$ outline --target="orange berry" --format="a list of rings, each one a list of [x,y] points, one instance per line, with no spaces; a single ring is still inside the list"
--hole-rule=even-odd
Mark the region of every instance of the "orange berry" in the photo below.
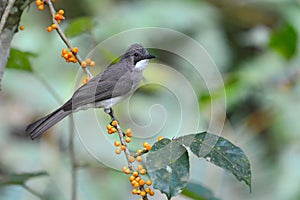
[[[128,169],[126,166],[123,166],[122,169],[123,173],[124,172]]]
[[[139,176],[135,178],[135,181],[139,182],[141,180],[141,176],[140,178]]]
[[[88,65],[90,64],[92,60],[89,58],[87,58],[86,61]]]
[[[163,136],[159,136],[158,138],[158,142],[159,141],[163,139]]]
[[[142,162],[142,157],[141,156],[137,156],[136,159],[138,162]]]
[[[106,129],[107,127],[107,130],[111,130],[113,127],[111,125],[107,125]]]
[[[128,137],[132,137],[132,130],[131,129],[127,129],[125,133]]]
[[[143,166],[142,165],[138,165],[138,170],[142,170],[143,168]]]
[[[95,61],[91,61],[90,64],[91,67],[94,67],[96,65]]]
[[[25,28],[22,24],[19,28],[22,32]]]
[[[143,175],[147,173],[146,169],[142,169],[141,171],[140,169],[140,174],[142,174]]]
[[[40,0],[36,0],[36,5],[39,6],[43,4],[44,3]]]
[[[60,19],[60,15],[58,14],[57,14],[54,16],[55,20],[59,20]]]
[[[66,59],[68,59],[68,54],[62,54],[62,57]]]
[[[121,150],[125,150],[126,148],[125,144],[124,146],[123,144],[121,147]]]
[[[151,180],[147,180],[145,184],[149,186],[152,185],[152,181]]]
[[[129,128],[127,129],[126,129],[125,133],[127,134],[133,131]]]
[[[120,149],[116,149],[115,152],[116,154],[120,154],[121,152],[121,150]]]
[[[114,144],[116,147],[120,146],[120,142],[119,141],[115,141]]]
[[[87,77],[83,80],[83,84],[87,84],[85,83],[89,82],[90,78],[88,77]]]
[[[68,52],[68,50],[67,49],[63,49],[62,52],[62,54],[67,54]]]
[[[131,174],[136,177],[137,177],[139,173],[137,172],[139,171],[135,171]]]
[[[148,142],[144,142],[143,145],[143,147],[147,148],[145,147],[148,145],[150,144]]]
[[[52,29],[57,29],[57,25],[55,24],[53,24],[51,25]]]
[[[137,189],[133,189],[132,192],[132,194],[136,195],[137,193]]]
[[[72,50],[73,53],[78,53],[79,49],[78,47],[74,47]]]
[[[132,183],[133,187],[138,188],[140,187],[139,183],[135,181],[136,182]]]
[[[152,147],[149,143],[145,148],[146,148],[146,150],[150,151]]]
[[[145,188],[145,190],[148,194],[151,190],[150,188]]]
[[[130,169],[126,169],[128,170],[125,170],[125,174],[130,174]]]
[[[43,9],[44,11],[44,5],[42,4],[38,6],[38,9],[42,11]]]
[[[116,127],[118,124],[117,120],[113,120],[111,124],[111,125]]]
[[[139,181],[139,185],[143,186],[145,183],[146,182],[142,179]]]
[[[61,20],[56,20],[59,25],[61,22]]]
[[[61,8],[58,12],[58,14],[63,15],[64,15],[64,10],[62,9]]]
[[[132,174],[129,178],[129,179],[131,182],[135,180],[135,178]]]
[[[74,57],[70,57],[67,61],[67,62],[71,62],[76,63],[77,61],[78,60]]]
[[[140,149],[136,152],[139,154],[140,154],[144,151]]]
[[[57,20],[62,20],[66,18],[62,15],[58,14],[57,14],[54,16],[55,20],[59,21]]]
[[[145,191],[141,191],[140,194],[142,197],[146,196],[146,192]]]
[[[135,160],[133,156],[130,156],[129,158],[129,162],[131,162],[131,163],[135,161],[133,160]]]
[[[152,196],[156,193],[152,190],[151,189],[149,193],[150,195],[151,196]]]
[[[126,137],[125,141],[128,143],[132,142],[131,141],[131,138],[130,137]]]
[[[68,58],[70,58],[74,57],[73,53],[72,52],[68,52],[67,54]]]
[[[52,31],[52,27],[50,26],[48,26],[47,29],[48,32],[51,32]]]
[[[87,63],[84,61],[81,62],[81,67],[83,67],[83,68],[87,67]]]
[[[113,126],[111,130],[113,134],[114,133],[117,132],[117,129],[114,127]]]

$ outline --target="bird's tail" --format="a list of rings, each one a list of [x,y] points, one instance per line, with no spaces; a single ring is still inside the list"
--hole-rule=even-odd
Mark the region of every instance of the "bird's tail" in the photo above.
[[[38,137],[42,134],[47,130],[60,121],[72,112],[70,111],[65,111],[61,108],[58,109],[46,116],[38,120],[27,126],[26,131],[30,136],[32,140],[36,139]]]

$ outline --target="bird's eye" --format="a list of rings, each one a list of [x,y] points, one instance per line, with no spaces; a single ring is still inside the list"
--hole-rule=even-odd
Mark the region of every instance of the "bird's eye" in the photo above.
[[[138,53],[134,53],[134,55],[136,58],[139,54]]]

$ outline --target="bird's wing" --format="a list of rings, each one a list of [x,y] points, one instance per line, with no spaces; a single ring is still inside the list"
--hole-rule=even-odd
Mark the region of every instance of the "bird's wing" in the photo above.
[[[117,73],[109,67],[105,71],[91,79],[88,83],[84,85],[77,89],[70,100],[64,104],[64,110],[73,110],[86,105],[104,100],[109,99],[113,97],[122,96],[128,93],[132,90],[133,84],[130,77],[130,73]]]

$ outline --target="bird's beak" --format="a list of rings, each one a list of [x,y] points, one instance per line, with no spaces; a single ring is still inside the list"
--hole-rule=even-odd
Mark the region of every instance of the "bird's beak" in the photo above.
[[[146,59],[152,59],[156,57],[157,56],[151,55],[150,54],[146,56]]]

